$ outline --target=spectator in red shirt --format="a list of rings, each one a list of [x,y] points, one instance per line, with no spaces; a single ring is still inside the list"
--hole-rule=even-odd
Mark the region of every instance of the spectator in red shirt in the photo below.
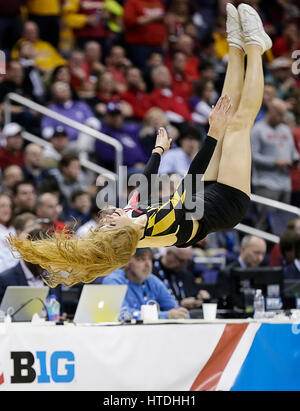
[[[84,53],[80,50],[74,50],[71,54],[71,55],[68,61],[68,65],[70,70],[71,76],[71,85],[77,92],[82,90],[86,87],[85,86],[89,81],[89,77],[88,68],[85,64]]]
[[[136,67],[132,67],[128,69],[126,77],[127,85],[127,90],[122,94],[121,98],[131,105],[133,112],[133,116],[138,120],[143,120],[147,112],[151,108],[151,104],[149,94],[145,92],[146,86],[140,70]]]
[[[184,71],[185,66],[186,62],[186,55],[181,52],[176,52],[172,58],[171,72],[172,78],[172,88],[175,94],[182,97],[187,103],[191,96],[194,88],[192,82],[186,75]]]
[[[178,39],[174,46],[174,52],[179,51],[185,54],[186,60],[184,70],[185,75],[192,81],[198,81],[200,78],[199,70],[201,62],[199,58],[195,54],[194,50],[195,46],[195,42],[193,38],[186,34],[182,34]],[[169,68],[171,67],[171,57],[167,55],[166,63]]]
[[[300,49],[300,43],[298,27],[295,21],[289,21],[285,26],[282,35],[275,40],[272,50],[276,58],[282,56],[290,58],[293,51]]]
[[[95,41],[90,41],[85,44],[84,51],[84,71],[88,74],[89,82],[93,84],[97,83],[98,76],[105,71],[105,66],[101,63],[102,53],[102,49],[100,44]]]
[[[24,142],[22,136],[22,127],[17,123],[9,123],[4,126],[2,131],[2,135],[4,139],[6,139],[6,146],[0,149],[0,167],[2,171],[7,167],[11,165],[17,165],[21,167],[24,165],[24,157],[23,146]]]
[[[177,38],[179,35],[183,34],[185,30],[184,26],[191,18],[191,6],[189,0],[172,0],[168,9],[165,19],[169,37],[170,41]]]
[[[107,70],[106,69],[99,77],[98,83],[96,89],[96,96],[88,102],[95,113],[101,117],[105,115],[107,110],[107,103],[119,103],[121,110],[122,114],[126,117],[132,117],[132,109],[130,105],[125,101],[121,99],[121,94],[117,91],[116,83],[112,74],[112,73]]]
[[[158,107],[162,109],[166,113],[168,120],[174,123],[181,123],[185,121],[192,122],[190,110],[188,106],[182,97],[175,95],[172,89],[172,81],[170,73],[166,66],[161,65],[161,66],[155,68],[152,72],[152,78],[154,86],[154,89],[150,95],[152,106]]]
[[[125,75],[125,70],[133,64],[126,58],[126,54],[125,50],[122,46],[116,45],[111,48],[108,56],[105,61],[107,69],[113,76],[116,84],[116,88],[119,93],[121,93],[125,91],[127,87]]]
[[[128,46],[129,56],[131,60],[135,65],[144,70],[147,59],[151,53],[155,51],[162,52],[162,48],[166,40],[166,28],[164,23],[165,9],[163,2],[160,0],[127,0],[124,5],[124,17],[123,15],[125,34],[125,40]]]

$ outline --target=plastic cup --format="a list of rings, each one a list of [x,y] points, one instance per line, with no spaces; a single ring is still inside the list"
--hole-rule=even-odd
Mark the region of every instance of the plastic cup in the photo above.
[[[157,305],[155,304],[147,304],[141,306],[141,319],[146,322],[149,321],[154,321],[158,320],[158,314]]]
[[[204,320],[207,320],[212,321],[216,319],[217,308],[217,304],[215,303],[204,303],[202,304],[203,314]]]

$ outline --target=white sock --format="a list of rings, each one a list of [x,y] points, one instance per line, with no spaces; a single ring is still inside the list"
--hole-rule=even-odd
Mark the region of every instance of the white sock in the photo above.
[[[261,47],[262,51],[263,54],[264,51],[262,45],[262,44],[254,40],[253,41],[247,42],[246,45],[257,45]]]
[[[243,51],[245,50],[239,45],[235,43],[229,43],[229,46],[235,47]]]

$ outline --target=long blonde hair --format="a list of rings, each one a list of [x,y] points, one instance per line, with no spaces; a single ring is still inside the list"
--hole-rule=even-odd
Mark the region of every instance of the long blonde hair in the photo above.
[[[135,253],[138,242],[141,235],[139,226],[130,225],[120,228],[116,228],[101,230],[101,224],[95,230],[90,232],[86,237],[78,238],[75,234],[71,234],[67,232],[56,232],[38,240],[26,239],[10,236],[9,241],[13,251],[18,252],[23,259],[34,264],[38,264],[47,271],[42,276],[44,282],[50,287],[55,287],[59,284],[63,284],[67,286],[71,286],[79,282],[89,283],[98,277],[106,275],[127,264],[133,254]]]

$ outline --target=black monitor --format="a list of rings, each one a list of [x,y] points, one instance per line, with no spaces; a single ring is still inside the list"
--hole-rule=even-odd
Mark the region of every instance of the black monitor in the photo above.
[[[284,279],[283,284],[283,291],[284,303],[285,307],[290,309],[295,308],[299,308],[300,300],[300,279]]]
[[[268,296],[270,291],[270,286],[274,285],[279,286],[279,296],[282,296],[283,288],[283,271],[281,267],[268,267],[246,268],[237,267],[231,270],[231,285],[232,301],[234,306],[238,306],[240,308],[245,308],[245,302],[243,293],[242,289],[246,288],[245,287],[245,283],[248,283],[249,288],[254,290],[257,289],[261,289],[264,296]]]

